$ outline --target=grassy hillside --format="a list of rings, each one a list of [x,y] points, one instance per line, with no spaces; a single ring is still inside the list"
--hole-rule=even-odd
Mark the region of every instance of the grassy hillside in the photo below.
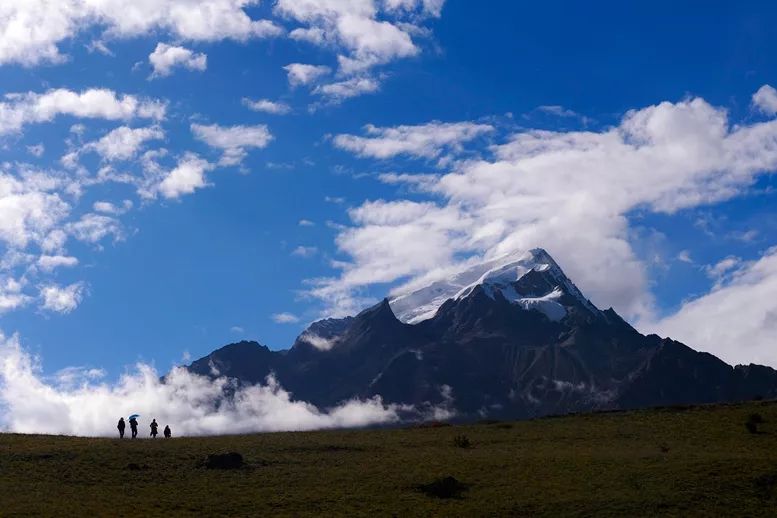
[[[0,515],[55,514],[84,516],[123,515],[316,515],[320,513],[358,515],[587,515],[592,513],[609,515],[682,514],[774,515],[777,511],[777,404],[765,402],[740,405],[586,415],[521,422],[405,429],[262,434],[242,436],[139,441],[42,436],[0,435]],[[418,487],[449,475],[469,487],[456,498],[443,499],[427,495]],[[209,453],[236,451],[243,455],[249,467],[235,470],[212,470],[199,465]],[[755,412],[765,419],[756,435],[747,431],[744,422]],[[454,437],[464,434],[471,442],[469,449],[454,445]]]

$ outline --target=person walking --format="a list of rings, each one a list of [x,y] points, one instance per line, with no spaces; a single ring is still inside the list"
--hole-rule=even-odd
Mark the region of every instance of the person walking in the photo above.
[[[131,436],[133,439],[137,437],[137,433],[138,425],[137,419],[134,416],[129,419],[129,422],[131,430]]]
[[[168,439],[171,438],[171,430],[169,426],[170,425],[166,425],[163,432],[164,433],[164,437]]]
[[[118,423],[117,427],[119,432],[120,438],[122,438],[123,440],[125,428],[125,422],[123,417],[121,417],[118,422]]]
[[[152,421],[150,425],[151,432],[150,434],[152,438],[156,437],[158,433],[158,425],[155,419],[152,419]]]

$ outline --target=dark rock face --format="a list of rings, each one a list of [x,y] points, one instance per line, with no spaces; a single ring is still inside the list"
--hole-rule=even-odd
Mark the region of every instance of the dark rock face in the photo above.
[[[396,319],[387,299],[354,317],[322,320],[311,325],[288,351],[274,352],[252,341],[228,345],[193,363],[189,369],[204,376],[225,375],[246,383],[262,382],[271,371],[294,397],[326,408],[346,400],[380,395],[385,402],[413,405],[451,405],[459,417],[511,419],[581,411],[720,402],[777,397],[777,370],[757,365],[731,367],[710,354],[698,352],[678,342],[653,335],[643,336],[611,309],[600,311],[587,301],[559,269],[532,270],[508,287],[523,297],[543,297],[556,290],[556,299],[564,308],[563,318],[551,319],[544,311],[523,307],[491,287],[478,285],[459,298],[446,301],[432,318],[411,326]]]

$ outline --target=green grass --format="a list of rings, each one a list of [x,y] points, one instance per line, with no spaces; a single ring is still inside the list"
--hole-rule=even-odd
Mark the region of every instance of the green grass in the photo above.
[[[521,422],[427,428],[263,434],[165,440],[116,440],[48,436],[0,435],[0,516],[43,514],[90,516],[119,515],[241,515],[245,516],[362,515],[366,516],[599,515],[701,515],[774,516],[777,511],[777,406],[773,401],[740,405],[582,415]],[[460,498],[444,500],[427,496],[416,487],[449,474],[470,487]],[[251,467],[236,471],[207,470],[197,465],[208,453],[239,451]],[[744,425],[750,414],[758,412],[766,419],[759,434],[749,434]],[[473,443],[467,448],[454,446],[454,437],[463,434]],[[131,462],[147,469],[133,470],[126,468]]]

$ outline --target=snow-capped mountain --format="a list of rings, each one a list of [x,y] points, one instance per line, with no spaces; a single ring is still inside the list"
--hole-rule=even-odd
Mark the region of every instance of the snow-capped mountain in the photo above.
[[[527,252],[510,254],[470,266],[446,279],[438,281],[415,291],[392,298],[389,302],[392,309],[399,320],[406,323],[413,324],[432,318],[443,303],[450,299],[458,300],[469,295],[476,286],[482,286],[487,294],[493,298],[498,293],[512,303],[527,310],[538,310],[552,320],[559,320],[565,316],[567,312],[560,300],[565,293],[573,297],[583,305],[592,311],[597,311],[573,283],[569,280],[555,261],[544,249],[536,248]],[[543,273],[554,285],[545,293],[538,293],[524,289],[520,291],[520,280],[531,272]]]
[[[272,351],[252,341],[230,344],[192,363],[188,369],[206,376],[225,375],[246,383],[261,383],[270,373],[297,398],[325,408],[355,398],[381,397],[383,401],[414,410],[441,406],[461,417],[521,418],[578,411],[734,401],[756,397],[777,398],[777,370],[755,365],[731,367],[710,354],[698,352],[672,339],[641,335],[612,309],[600,310],[589,302],[545,250],[536,249],[487,261],[389,302],[385,300],[351,318],[320,320],[301,333],[290,350]]]

